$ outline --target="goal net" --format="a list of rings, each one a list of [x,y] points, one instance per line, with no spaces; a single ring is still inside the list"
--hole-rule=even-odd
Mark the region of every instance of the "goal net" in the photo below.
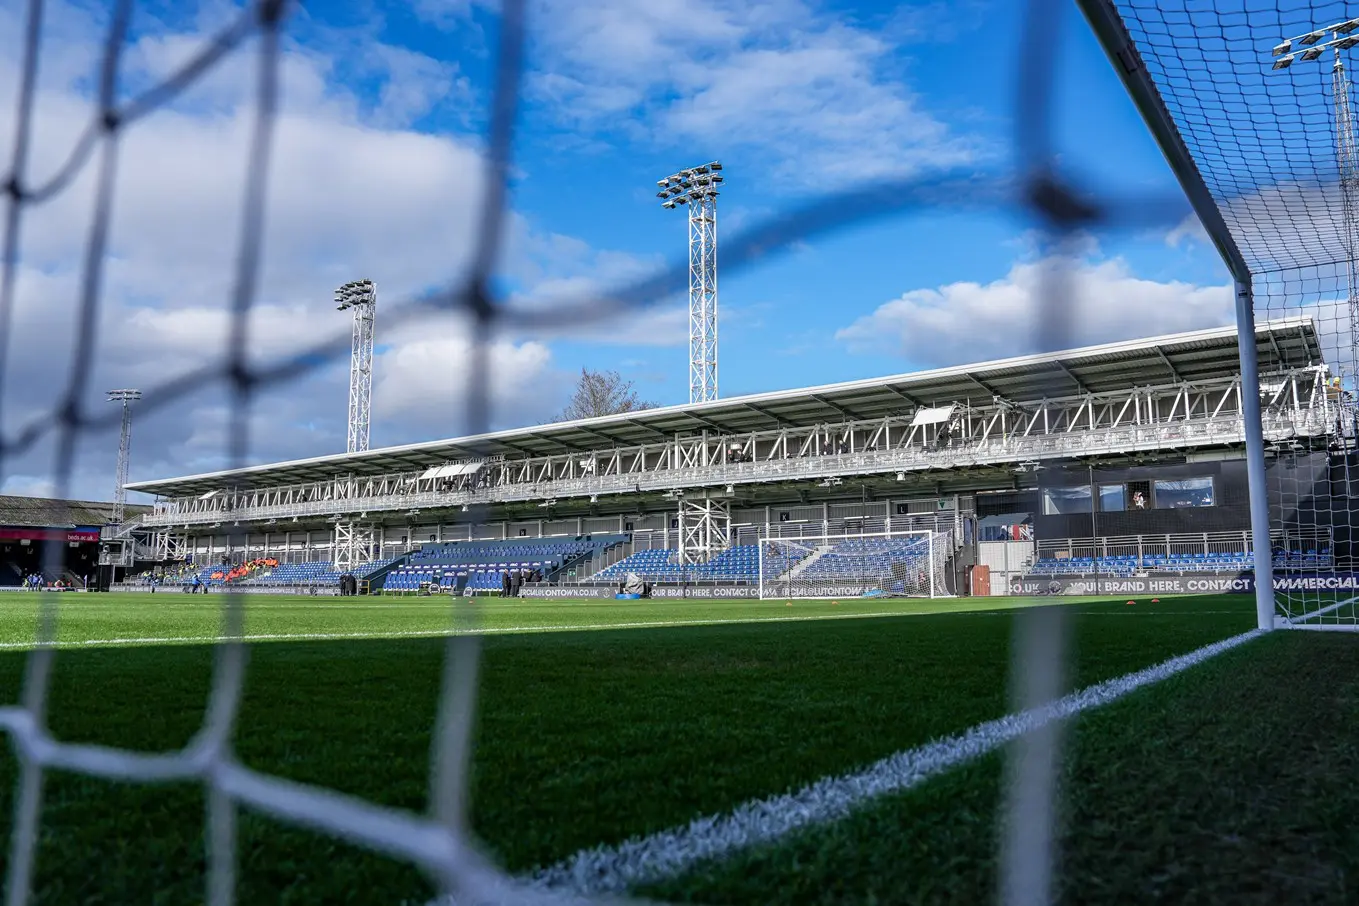
[[[917,531],[894,535],[830,536],[790,539],[765,537],[759,543],[760,598],[817,598],[879,596],[935,597],[949,594],[944,577],[949,548],[947,532]]]
[[[1270,559],[1253,564],[1261,624],[1292,628],[1357,629],[1359,624],[1354,527],[1359,520],[1359,264],[1359,145],[1356,141],[1349,13],[1341,5],[1307,4],[1226,11],[1189,0],[1119,4],[1123,23],[1151,80],[1206,191],[1197,206],[1200,218],[1233,272],[1237,324],[1269,325],[1277,340],[1257,345],[1258,377],[1243,364],[1243,399],[1259,400],[1259,413],[1244,411],[1247,434],[1260,424],[1262,452],[1251,452],[1249,436],[1242,445],[1263,467],[1251,481],[1252,521],[1258,533],[1268,520]],[[1234,114],[1245,107],[1285,114],[1243,117]]]

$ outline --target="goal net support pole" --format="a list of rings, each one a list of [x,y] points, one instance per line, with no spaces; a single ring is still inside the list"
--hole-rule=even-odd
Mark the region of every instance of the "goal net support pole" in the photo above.
[[[1238,279],[1235,283],[1235,303],[1241,373],[1243,432],[1245,436],[1251,531],[1255,578],[1255,589],[1258,629],[1267,630],[1274,628],[1276,608],[1274,598],[1269,503],[1264,447],[1254,309],[1254,294],[1249,279]]]

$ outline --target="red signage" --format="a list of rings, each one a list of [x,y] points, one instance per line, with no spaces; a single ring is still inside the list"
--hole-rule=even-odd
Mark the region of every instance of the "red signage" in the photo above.
[[[14,527],[0,527],[0,541],[20,540],[82,542],[97,542],[100,538],[99,528],[77,527],[73,529],[57,528]]]

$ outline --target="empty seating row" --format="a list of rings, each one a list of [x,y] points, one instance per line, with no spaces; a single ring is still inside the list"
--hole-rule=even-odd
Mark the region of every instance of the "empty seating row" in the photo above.
[[[653,581],[756,581],[759,576],[759,550],[757,545],[737,545],[722,552],[705,562],[681,564],[675,551],[666,549],[655,549],[639,551],[595,574],[592,579],[614,582],[623,580],[629,573],[634,573],[645,579]]]
[[[225,578],[231,568],[222,566],[207,567],[199,571],[200,580],[211,585],[281,586],[314,585],[338,585],[340,574],[333,562],[328,560],[288,564],[280,564],[272,568],[259,570],[247,576],[231,580]],[[355,576],[363,578],[388,566],[399,558],[386,558],[356,565],[351,571]],[[192,574],[186,580],[192,583]]]
[[[883,539],[857,539],[840,542],[823,549],[821,555],[811,562],[798,574],[805,579],[824,579],[877,577],[890,574],[893,568],[905,563],[926,571],[930,568],[926,560],[930,552],[929,539],[921,537]]]
[[[1185,554],[1113,555],[1102,557],[1041,558],[1028,571],[1037,575],[1070,575],[1099,574],[1121,576],[1129,576],[1137,572],[1150,570],[1177,572],[1242,570],[1251,568],[1251,556],[1244,551]]]
[[[550,561],[558,564],[572,557],[611,545],[623,540],[623,536],[608,535],[569,539],[551,538],[547,539],[470,542],[452,542],[425,546],[411,554],[408,562],[413,565],[457,565],[492,562],[497,563],[521,561]]]

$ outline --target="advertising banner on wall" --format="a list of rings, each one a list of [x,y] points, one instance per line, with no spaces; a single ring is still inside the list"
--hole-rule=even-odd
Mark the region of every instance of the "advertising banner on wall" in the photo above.
[[[651,593],[652,599],[725,599],[758,597],[758,588],[751,586],[653,586]],[[521,593],[526,598],[568,599],[573,598],[615,598],[618,586],[573,586],[524,588]]]
[[[1184,574],[1136,577],[1014,577],[1009,584],[1008,595],[1103,595],[1192,594],[1255,593],[1254,573],[1230,574]],[[1276,591],[1347,591],[1359,593],[1359,573],[1275,574],[1273,584]]]
[[[686,587],[668,586],[652,586],[651,598],[720,599],[745,598],[758,598],[758,589],[751,586],[690,586]]]
[[[69,528],[9,527],[0,527],[0,541],[24,540],[33,541],[96,542],[100,540],[100,531],[98,527],[77,526]]]
[[[581,598],[614,598],[617,593],[616,586],[566,586],[562,587],[540,587],[522,588],[521,596],[527,598],[562,599]]]

